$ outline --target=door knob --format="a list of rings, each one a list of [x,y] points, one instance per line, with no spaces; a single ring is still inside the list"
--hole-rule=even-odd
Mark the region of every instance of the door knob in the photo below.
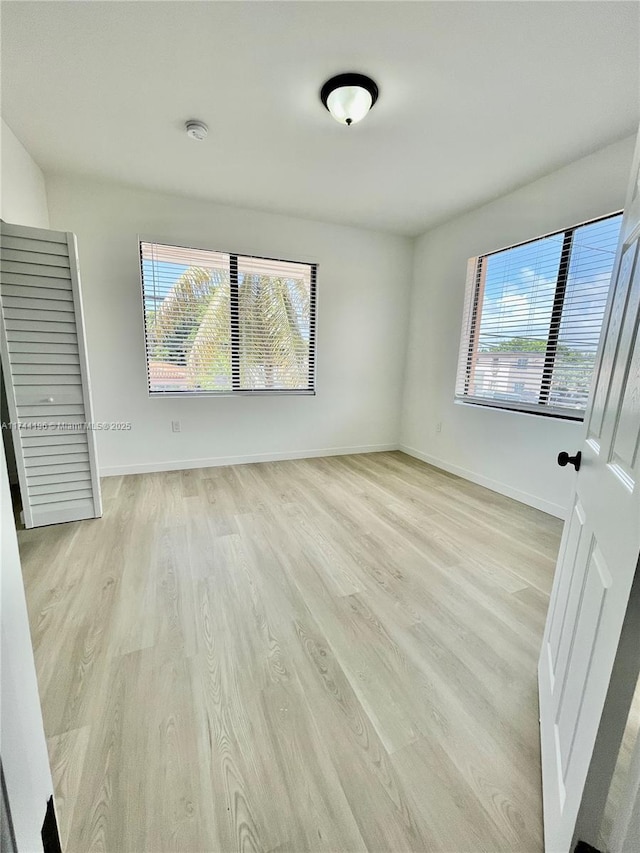
[[[578,451],[574,456],[570,456],[565,450],[559,453],[557,460],[559,466],[564,467],[569,463],[574,466],[576,471],[579,471],[581,463],[581,451]]]

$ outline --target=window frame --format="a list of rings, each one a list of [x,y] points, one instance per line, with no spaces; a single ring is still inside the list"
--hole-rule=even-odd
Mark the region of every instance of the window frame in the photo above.
[[[309,259],[293,259],[260,255],[250,252],[223,250],[200,245],[196,246],[169,238],[161,238],[138,234],[137,238],[144,347],[144,357],[147,395],[149,399],[181,398],[209,398],[259,396],[317,396],[317,281],[319,265],[317,261]],[[147,316],[146,317],[142,248],[142,243],[163,245],[164,247],[207,252],[217,252],[229,256],[230,262],[229,274],[230,282],[231,345],[237,344],[237,353],[232,355],[232,385],[239,381],[239,327],[237,265],[238,257],[269,261],[306,265],[310,267],[310,288],[309,297],[310,309],[309,332],[309,387],[302,389],[250,389],[232,388],[228,390],[219,390],[153,391],[150,386],[150,367],[148,353]],[[233,281],[233,261],[235,257],[235,289]],[[235,303],[235,324],[236,332],[234,336],[234,301]]]
[[[504,410],[517,413],[580,422],[585,420],[586,409],[564,409],[548,405],[560,333],[560,323],[566,295],[574,233],[579,228],[622,215],[624,210],[617,210],[610,213],[583,221],[569,227],[556,230],[485,253],[469,260],[469,265],[473,264],[473,291],[469,308],[465,305],[459,358],[456,373],[456,392],[454,396],[455,403],[470,406]],[[484,298],[484,293],[480,296],[482,281],[482,264],[491,256],[543,240],[558,235],[564,235],[556,281],[541,382],[540,396],[536,404],[521,403],[474,396],[468,393],[474,354],[480,327],[477,323],[478,314]],[[464,390],[462,394],[457,393],[458,377],[465,336],[468,336],[466,350],[466,368],[464,378]],[[603,326],[606,321],[611,293],[610,285],[604,312]],[[612,276],[615,272],[616,262],[614,257]]]

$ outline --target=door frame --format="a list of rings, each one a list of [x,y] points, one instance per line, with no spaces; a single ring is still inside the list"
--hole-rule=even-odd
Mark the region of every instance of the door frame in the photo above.
[[[1,697],[0,706],[2,745],[2,771],[6,797],[18,850],[42,851],[41,829],[48,801],[53,794],[53,786],[43,721],[25,593],[5,460],[4,447],[0,447],[0,481],[1,573],[2,589],[1,606],[2,664],[0,676]]]
[[[640,554],[634,578],[609,685],[584,788],[575,828],[572,849],[579,839],[598,849],[599,834],[610,787],[640,671],[640,657],[637,652],[640,645]]]
[[[612,853],[632,853],[640,848],[640,731],[637,735],[628,773],[626,788],[616,816],[614,820],[610,842]]]

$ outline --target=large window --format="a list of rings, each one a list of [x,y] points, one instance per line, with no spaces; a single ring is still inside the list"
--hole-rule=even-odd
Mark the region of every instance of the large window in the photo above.
[[[587,403],[621,224],[621,214],[616,214],[519,245],[470,260],[462,337],[456,385],[456,397],[468,402],[582,420]]]
[[[182,394],[276,393],[313,393],[315,389],[315,265],[145,242],[140,242],[140,249],[149,391],[151,395]]]

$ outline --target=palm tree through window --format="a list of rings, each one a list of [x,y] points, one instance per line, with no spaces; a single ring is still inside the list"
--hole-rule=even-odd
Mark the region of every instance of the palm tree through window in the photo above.
[[[315,389],[315,309],[316,265],[172,246],[141,241],[140,250],[149,394],[155,395],[172,393],[199,394],[250,393],[313,393]]]

